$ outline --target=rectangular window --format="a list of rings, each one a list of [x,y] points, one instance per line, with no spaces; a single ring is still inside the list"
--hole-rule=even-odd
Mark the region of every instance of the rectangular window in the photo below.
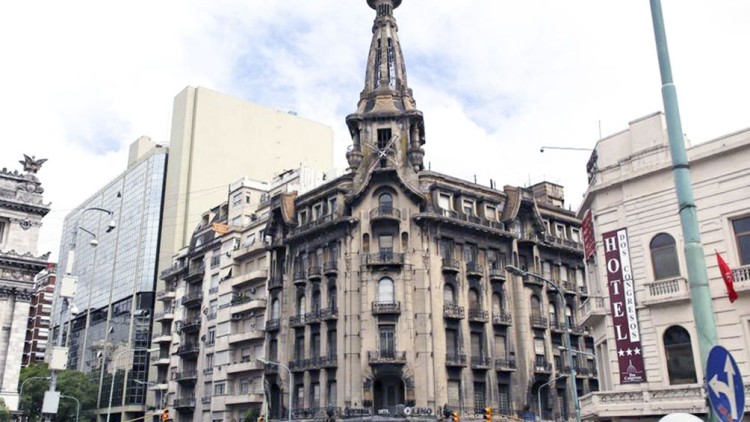
[[[443,193],[439,193],[438,198],[438,207],[444,210],[452,210],[451,201],[451,196],[448,194]]]
[[[459,380],[448,380],[448,405],[452,408],[460,408],[461,404],[461,384]]]
[[[328,356],[336,356],[337,352],[337,331],[334,329],[329,329],[327,335],[327,350]]]
[[[329,199],[329,213],[333,214],[334,213],[337,211],[337,198],[334,197]]]
[[[378,238],[379,248],[380,254],[393,254],[393,236],[389,235],[381,235]]]
[[[459,349],[458,346],[458,338],[456,330],[452,329],[446,329],[446,350],[447,354],[452,355],[456,355]]]
[[[336,406],[337,401],[336,398],[337,394],[336,389],[336,381],[329,381],[327,385],[327,396],[328,406],[331,407]]]
[[[474,201],[465,199],[462,202],[462,210],[465,215],[472,216],[476,215],[475,206],[475,205]]]
[[[236,206],[241,204],[242,203],[243,195],[240,193],[233,195],[233,206]]]
[[[386,356],[392,356],[395,352],[395,325],[379,325],[380,353]]]
[[[385,128],[383,129],[378,129],[377,133],[378,139],[378,148],[382,150],[383,149],[387,146],[391,138],[391,129],[389,128]]]
[[[8,226],[7,225],[7,221],[0,220],[0,245],[2,245],[4,243],[6,231]]]
[[[562,239],[566,239],[567,238],[565,229],[565,225],[559,223],[555,223],[555,236]]]
[[[299,360],[304,359],[305,353],[305,340],[304,329],[298,329],[296,334],[295,349],[295,359]]]
[[[206,343],[207,345],[211,345],[215,344],[216,332],[216,327],[212,327],[208,329],[207,334]]]
[[[497,220],[496,209],[494,206],[489,205],[485,205],[485,218],[488,220],[495,221]]]
[[[474,404],[477,411],[483,410],[486,404],[486,399],[485,384],[480,382],[476,382],[478,383],[474,383]]]
[[[206,369],[213,368],[213,365],[214,357],[213,353],[209,353],[205,355],[205,367]]]
[[[226,386],[226,384],[222,382],[223,383],[218,383],[214,385],[214,396],[221,396],[225,394]]]
[[[581,243],[581,238],[580,229],[576,228],[571,228],[571,240],[578,243]]]
[[[511,415],[510,394],[510,388],[506,385],[499,385],[498,390],[499,394],[498,399],[498,410],[501,415]]]
[[[738,254],[740,259],[740,265],[744,266],[746,265],[750,265],[750,216],[737,219],[732,221],[733,228],[737,245]]]
[[[495,335],[495,354],[496,358],[500,359],[504,359],[507,357],[506,344],[506,337],[502,335]]]
[[[298,216],[299,224],[302,225],[307,223],[307,221],[308,215],[306,210],[305,210],[298,212]]]
[[[311,384],[310,399],[310,407],[314,407],[315,408],[320,407],[320,384],[316,382]]]
[[[323,214],[323,205],[324,204],[320,203],[313,206],[313,220],[316,220],[320,218]]]
[[[482,333],[471,333],[471,350],[472,356],[479,357],[484,357],[484,350],[482,346]]]
[[[321,336],[319,332],[314,332],[313,334],[312,332],[311,343],[311,356],[312,358],[316,358],[320,356],[320,344]]]

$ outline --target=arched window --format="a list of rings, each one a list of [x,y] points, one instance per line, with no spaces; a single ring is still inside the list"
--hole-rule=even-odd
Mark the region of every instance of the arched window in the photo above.
[[[670,383],[672,385],[696,383],[697,379],[690,335],[687,330],[680,326],[672,326],[666,330],[663,336],[664,345],[667,362],[667,367]]]
[[[675,241],[673,237],[665,233],[660,233],[655,236],[650,243],[651,255],[654,273],[654,277],[656,280],[679,276],[680,273]]]
[[[378,302],[385,303],[395,303],[394,288],[394,284],[393,280],[387,277],[381,278],[378,283]]]
[[[530,301],[531,308],[531,312],[532,316],[537,317],[541,317],[541,309],[539,297],[535,295],[532,295]]]
[[[379,206],[382,209],[392,209],[393,205],[393,198],[391,194],[389,193],[382,193],[378,198]]]
[[[300,295],[297,300],[297,315],[304,315],[306,311],[305,295]]]
[[[271,311],[271,319],[279,319],[280,317],[280,304],[279,299],[275,298],[272,300]]]
[[[479,295],[476,289],[470,289],[469,292],[469,309],[473,310],[477,310],[481,309],[481,307],[479,301]]]
[[[444,287],[443,291],[444,295],[444,303],[453,304],[456,302],[455,293],[453,286],[449,284],[445,284]]]
[[[504,306],[503,299],[500,293],[497,292],[492,295],[492,310],[493,314],[502,314],[504,311]]]

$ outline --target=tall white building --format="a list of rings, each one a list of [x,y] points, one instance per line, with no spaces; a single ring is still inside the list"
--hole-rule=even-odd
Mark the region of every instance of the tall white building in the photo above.
[[[595,252],[588,260],[590,298],[581,306],[581,317],[585,325],[592,327],[600,377],[600,392],[590,393],[581,399],[582,414],[586,420],[657,420],[663,415],[677,411],[705,416],[706,403],[696,328],[691,305],[683,238],[678,213],[665,120],[659,112],[631,122],[628,129],[598,141],[588,166],[590,183],[579,216],[591,211]],[[719,343],[733,354],[744,377],[745,391],[750,390],[750,128],[694,146],[687,145],[701,237],[703,243]],[[634,302],[631,306],[620,297],[628,294],[628,286],[608,281],[605,265],[605,239],[618,234],[617,248],[624,250],[623,240],[627,238],[633,281]],[[717,250],[733,269],[734,284],[740,298],[731,304],[717,265]],[[621,319],[633,317],[627,329]]]

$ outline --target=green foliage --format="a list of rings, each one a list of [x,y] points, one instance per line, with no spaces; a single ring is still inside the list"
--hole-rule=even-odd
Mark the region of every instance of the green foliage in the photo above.
[[[96,407],[96,399],[98,386],[90,380],[89,376],[79,371],[66,370],[58,373],[57,388],[64,396],[74,397],[80,401],[81,407],[81,421],[85,418],[89,411]],[[49,381],[42,379],[34,379],[25,384],[19,407],[25,414],[33,417],[40,416],[45,391],[49,390]],[[50,377],[50,371],[45,362],[24,367],[21,372],[19,385],[29,378],[34,377]],[[62,397],[60,401],[57,420],[75,420],[77,404],[74,400]]]
[[[247,421],[251,422],[255,422],[260,415],[260,413],[259,409],[253,408],[249,408],[243,415],[244,420]]]
[[[6,422],[10,421],[10,413],[3,399],[1,397],[0,400],[0,422]]]

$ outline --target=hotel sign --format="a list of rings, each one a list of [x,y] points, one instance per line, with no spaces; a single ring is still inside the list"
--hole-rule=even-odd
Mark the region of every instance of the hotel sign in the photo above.
[[[603,238],[611,311],[615,333],[615,339],[621,384],[646,382],[638,319],[636,313],[635,290],[630,257],[627,230],[623,228],[603,234]]]

